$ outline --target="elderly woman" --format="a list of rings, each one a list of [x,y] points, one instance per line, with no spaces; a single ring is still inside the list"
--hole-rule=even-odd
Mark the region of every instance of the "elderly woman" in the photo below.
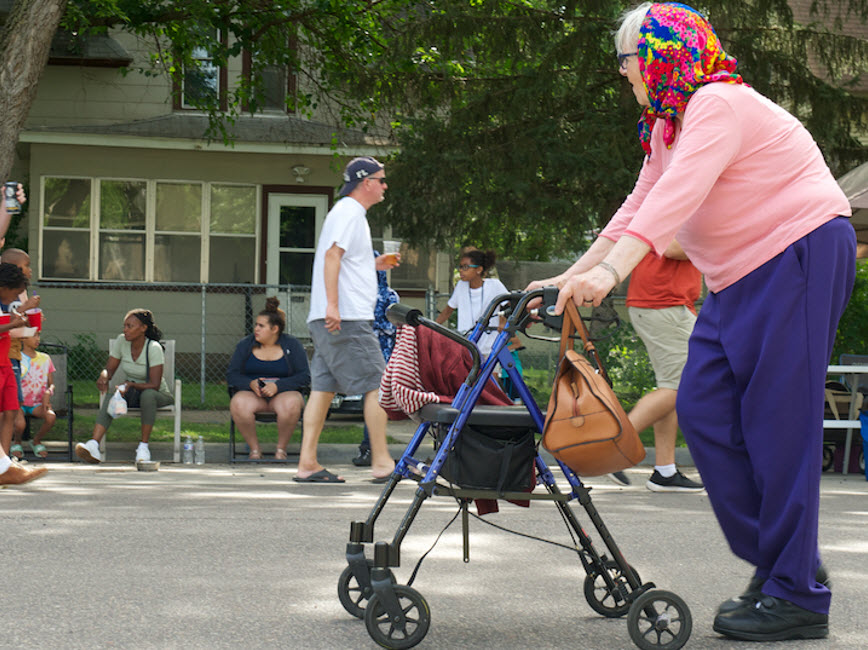
[[[850,208],[809,133],[794,117],[743,83],[736,71],[736,61],[725,53],[709,22],[695,10],[680,4],[644,4],[625,14],[616,38],[620,68],[644,110],[638,131],[646,158],[633,191],[589,250],[563,275],[530,286],[555,283],[560,287],[557,311],[570,299],[578,305],[598,305],[650,250],[660,256],[675,237],[705,278],[710,292],[697,319],[677,399],[677,416],[721,527],[733,552],[757,568],[745,594],[721,605],[713,629],[729,637],[758,641],[826,637],[830,596],[817,549],[824,379],[839,318],[848,301],[855,273],[855,235],[847,217]]]
[[[160,341],[162,333],[155,323],[153,313],[146,309],[134,309],[127,313],[123,322],[123,332],[112,344],[108,362],[96,381],[97,388],[102,393],[107,392],[110,380],[120,366],[128,379],[124,383],[124,395],[130,406],[141,408],[141,441],[136,449],[135,462],[150,460],[149,440],[156,418],[157,408],[172,404],[174,400],[163,373],[164,361],[164,352]],[[86,443],[78,443],[75,449],[76,455],[86,462],[98,463],[102,461],[99,445],[113,419],[108,413],[110,398],[106,396],[98,413],[91,440]]]
[[[268,298],[264,310],[259,313],[255,321],[253,334],[244,338],[238,343],[227,370],[227,383],[231,394],[230,413],[250,449],[249,460],[260,460],[262,456],[256,432],[255,414],[259,412],[273,412],[277,415],[278,439],[275,454],[275,460],[287,460],[286,449],[304,406],[304,401],[300,390],[309,386],[310,374],[307,356],[298,340],[284,333],[285,316],[278,306],[278,298]]]

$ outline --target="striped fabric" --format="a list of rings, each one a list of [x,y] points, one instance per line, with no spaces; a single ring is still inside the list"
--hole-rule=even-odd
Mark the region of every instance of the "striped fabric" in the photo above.
[[[396,342],[379,387],[379,403],[392,419],[404,419],[417,411],[427,404],[441,402],[437,394],[424,390],[420,375],[416,328],[408,326],[398,328]]]

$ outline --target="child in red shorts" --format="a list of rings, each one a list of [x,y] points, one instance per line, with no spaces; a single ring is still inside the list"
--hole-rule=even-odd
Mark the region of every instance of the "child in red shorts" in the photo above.
[[[30,470],[12,462],[7,453],[12,439],[14,419],[19,408],[17,383],[15,379],[9,357],[10,341],[9,331],[15,328],[27,326],[27,318],[14,312],[4,313],[0,317],[0,485],[23,483],[37,478],[46,472],[45,468]],[[7,305],[16,300],[18,296],[26,287],[26,278],[18,266],[8,263],[0,263],[0,303]]]

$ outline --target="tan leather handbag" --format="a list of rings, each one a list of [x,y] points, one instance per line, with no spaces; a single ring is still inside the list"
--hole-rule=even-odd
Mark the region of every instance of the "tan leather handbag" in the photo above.
[[[543,447],[580,476],[596,476],[624,470],[640,462],[645,456],[644,447],[610,385],[598,353],[589,338],[589,334],[573,302],[569,301],[565,309],[560,346],[560,361],[548,407],[542,440]],[[574,350],[571,340],[573,332],[578,332],[583,341],[585,353],[593,356],[597,369],[593,367],[587,358]]]

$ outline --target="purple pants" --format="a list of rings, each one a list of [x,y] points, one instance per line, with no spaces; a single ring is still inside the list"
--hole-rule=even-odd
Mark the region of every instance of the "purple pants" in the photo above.
[[[819,565],[818,533],[819,493],[822,457],[824,384],[838,322],[848,301],[855,277],[855,234],[847,218],[839,217],[821,226],[742,279],[705,300],[693,332],[677,398],[679,422],[723,532],[734,554],[756,566],[756,575],[767,579],[763,592],[816,612],[828,613],[831,593],[814,579]]]

